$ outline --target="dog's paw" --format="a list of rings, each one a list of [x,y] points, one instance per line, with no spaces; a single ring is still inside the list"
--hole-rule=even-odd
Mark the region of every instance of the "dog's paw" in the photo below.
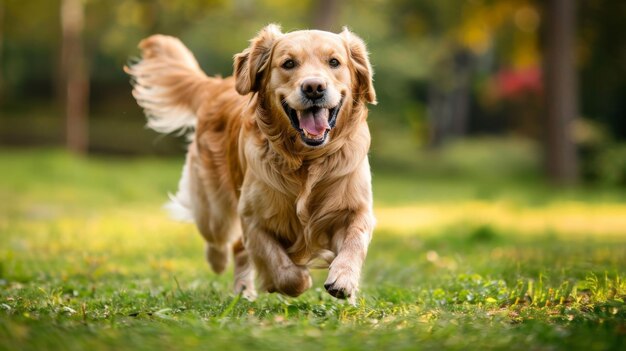
[[[216,274],[221,274],[225,269],[228,263],[229,257],[229,248],[227,245],[223,246],[218,246],[207,244],[205,255],[206,253],[206,258],[212,269]]]
[[[234,294],[240,294],[246,299],[250,301],[254,301],[257,297],[257,293],[255,288],[253,279],[249,276],[245,277],[240,277],[235,280],[234,289]]]
[[[328,277],[324,285],[325,288],[329,294],[338,299],[347,299],[350,303],[354,304],[359,283],[359,274],[352,269],[349,265],[333,264],[330,268]]]
[[[235,284],[235,288],[234,290],[235,294],[241,294],[242,297],[249,301],[255,301],[257,297],[257,293],[256,290],[253,285],[251,286],[243,284],[243,282],[239,281],[238,280]]]
[[[277,272],[278,277],[275,278],[273,287],[267,290],[270,292],[277,291],[285,295],[296,297],[300,295],[312,286],[312,279],[307,268],[294,265],[288,269],[284,269]]]

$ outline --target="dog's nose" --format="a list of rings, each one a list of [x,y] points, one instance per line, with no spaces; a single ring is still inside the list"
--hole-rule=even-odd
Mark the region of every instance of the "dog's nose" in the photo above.
[[[301,89],[303,94],[310,99],[315,100],[321,98],[324,94],[327,87],[326,83],[323,79],[319,78],[307,78],[302,82]]]

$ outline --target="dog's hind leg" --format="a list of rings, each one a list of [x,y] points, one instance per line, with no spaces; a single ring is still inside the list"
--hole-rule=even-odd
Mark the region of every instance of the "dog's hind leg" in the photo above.
[[[195,208],[194,215],[197,228],[206,241],[206,258],[213,271],[219,274],[224,271],[228,263],[232,242],[241,236],[241,230],[238,222],[238,218],[229,213],[224,213],[222,209],[216,208],[215,204],[204,206],[206,203]]]
[[[181,181],[179,192],[176,197],[188,197],[192,215],[197,228],[207,243],[206,250],[206,258],[213,271],[219,274],[225,270],[229,260],[231,246],[241,235],[241,229],[234,202],[224,191],[220,191],[218,180],[208,175],[195,152],[195,142],[190,145],[186,168],[189,167],[183,174]]]
[[[218,218],[210,211],[205,211],[199,210],[194,212],[196,225],[200,233],[206,241],[206,251],[205,249],[206,258],[213,271],[219,274],[223,272],[228,264],[231,245],[234,240],[239,236],[240,230],[234,219],[224,218]]]

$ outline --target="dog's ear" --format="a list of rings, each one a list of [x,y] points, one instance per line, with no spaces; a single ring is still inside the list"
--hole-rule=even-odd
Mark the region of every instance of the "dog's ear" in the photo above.
[[[368,53],[364,41],[353,33],[346,27],[344,27],[340,35],[344,39],[350,56],[350,60],[355,74],[356,81],[354,85],[359,99],[365,99],[366,102],[373,104],[377,104],[375,91],[373,85],[373,71],[368,58]]]
[[[279,26],[275,24],[270,24],[262,29],[255,38],[251,40],[249,47],[242,52],[234,56],[234,75],[236,83],[236,89],[239,94],[245,95],[251,92],[255,92],[259,90],[259,83],[263,75],[268,69],[272,49],[275,42],[282,34]]]

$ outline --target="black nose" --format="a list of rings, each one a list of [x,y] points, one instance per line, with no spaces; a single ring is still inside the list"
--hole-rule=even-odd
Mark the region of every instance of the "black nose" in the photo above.
[[[301,87],[302,93],[308,98],[314,100],[318,99],[324,96],[326,88],[326,83],[323,79],[319,78],[308,78],[303,81]]]

